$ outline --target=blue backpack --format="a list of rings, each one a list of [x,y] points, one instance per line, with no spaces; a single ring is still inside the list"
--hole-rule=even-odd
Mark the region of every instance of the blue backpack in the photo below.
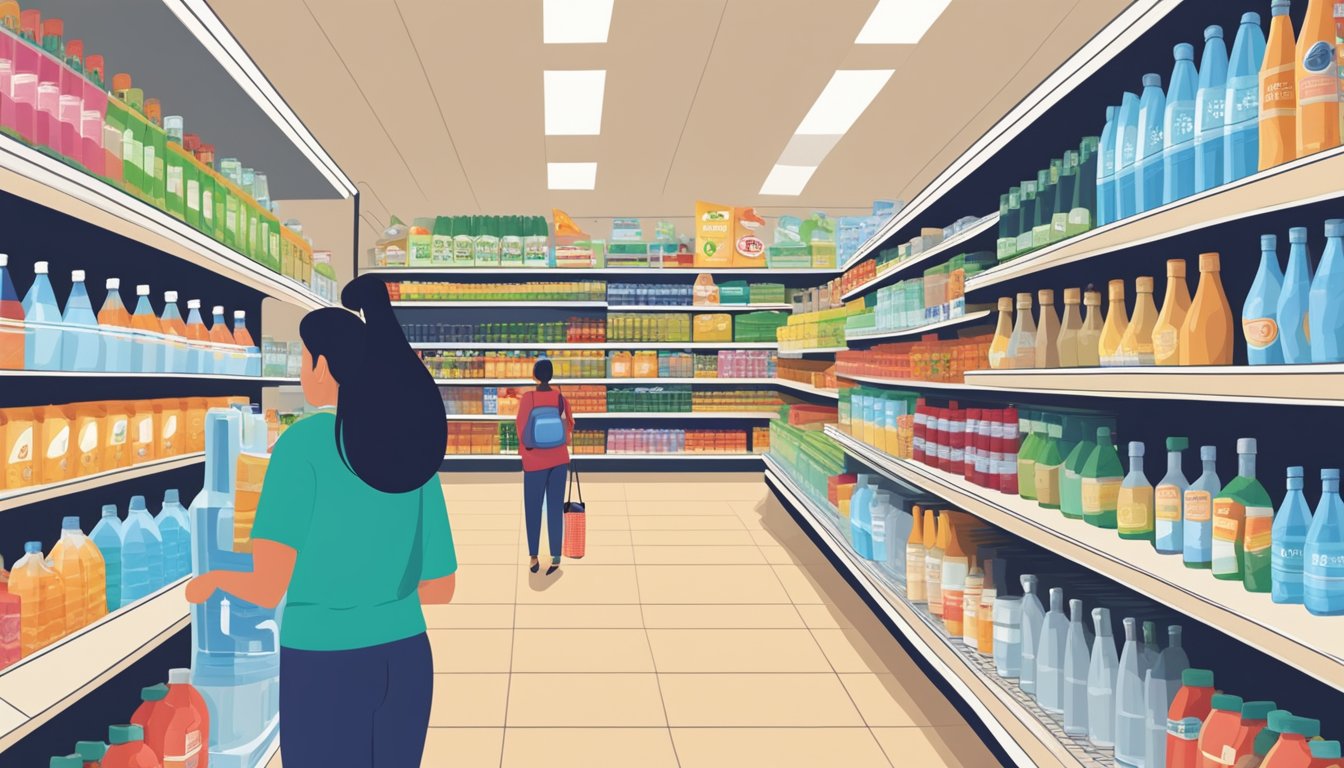
[[[552,404],[534,404],[528,418],[521,441],[524,447],[531,449],[543,449],[559,447],[565,445],[565,426],[562,416],[565,405],[563,397],[556,392],[556,402]],[[533,393],[535,398],[539,393]]]

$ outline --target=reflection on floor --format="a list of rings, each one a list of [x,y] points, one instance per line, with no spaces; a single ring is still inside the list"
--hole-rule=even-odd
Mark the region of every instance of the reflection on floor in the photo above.
[[[509,766],[652,768],[871,766],[998,766],[998,761],[805,535],[756,474],[592,474],[583,483],[588,512],[587,556],[550,577],[527,573],[519,475],[444,475],[460,567],[455,604],[426,609],[436,667],[435,699],[423,766],[463,768]]]

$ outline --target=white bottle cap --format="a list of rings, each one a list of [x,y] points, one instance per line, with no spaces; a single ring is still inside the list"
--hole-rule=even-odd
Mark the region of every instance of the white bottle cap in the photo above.
[[[84,270],[73,270],[71,274],[72,280],[74,282],[81,282],[85,281],[86,275]]]
[[[178,300],[178,293],[175,291],[165,291],[164,296],[165,302],[172,303],[176,303]]]
[[[115,290],[119,289],[120,283],[119,278],[108,278],[106,281],[106,288],[111,290]]]
[[[224,315],[224,307],[221,305],[216,305],[212,307],[212,314]]]
[[[8,264],[8,255],[0,252],[0,267],[6,267]]]
[[[245,310],[238,310],[234,312],[234,316],[235,320],[241,320],[245,319],[246,315]]]
[[[136,290],[137,296],[149,296],[150,292],[150,286],[146,284],[137,285]]]
[[[48,261],[39,261],[34,263],[34,273],[40,275],[48,274]]]
[[[189,309],[195,309],[199,310],[201,303],[199,299],[193,299],[188,301],[187,305]]]
[[[168,681],[170,685],[185,684],[190,684],[191,678],[191,672],[189,668],[175,668],[169,670],[169,674]]]

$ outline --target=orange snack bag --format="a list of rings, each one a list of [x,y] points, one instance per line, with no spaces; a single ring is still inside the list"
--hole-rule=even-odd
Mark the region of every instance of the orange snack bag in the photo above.
[[[104,446],[102,438],[105,419],[105,409],[102,403],[80,403],[75,406],[74,440],[75,476],[83,477],[103,471]]]
[[[70,406],[49,405],[38,409],[40,424],[38,443],[40,466],[36,473],[38,483],[47,484],[65,481],[74,475],[74,469],[70,460],[71,452],[71,430],[72,414]]]
[[[130,403],[131,409],[130,424],[131,464],[135,465],[155,460],[157,456],[157,413],[152,401],[135,401]]]
[[[3,411],[5,464],[4,487],[11,490],[32,486],[35,482],[34,455],[35,429],[33,408],[8,408]]]

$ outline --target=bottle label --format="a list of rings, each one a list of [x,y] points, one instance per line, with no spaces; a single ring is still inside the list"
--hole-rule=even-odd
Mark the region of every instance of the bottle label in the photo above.
[[[1212,503],[1212,496],[1208,491],[1189,490],[1185,492],[1184,503],[1184,515],[1187,522],[1207,522],[1211,519]]]
[[[1178,720],[1172,719],[1167,719],[1167,732],[1169,736],[1185,741],[1195,741],[1199,737],[1202,726],[1202,720],[1194,717],[1187,717]]]
[[[1242,323],[1244,332],[1248,345],[1255,349],[1266,349],[1277,341],[1279,333],[1278,325],[1275,318],[1257,318],[1255,319],[1243,319]]]
[[[32,427],[26,427],[13,444],[8,463],[13,464],[30,461],[32,458],[32,453],[33,431]]]
[[[68,425],[64,425],[50,441],[47,451],[47,458],[53,459],[65,456],[68,452],[69,446],[69,437],[70,431]]]
[[[98,447],[98,423],[95,419],[84,423],[79,436],[79,448],[82,453],[87,453],[94,450]]]
[[[1178,486],[1170,485],[1159,485],[1155,491],[1155,519],[1166,521],[1180,521],[1182,515],[1181,496],[1181,490]]]
[[[114,446],[126,444],[128,435],[128,419],[124,418],[119,418],[113,422],[109,438],[109,443]]]
[[[1314,591],[1330,592],[1333,603],[1333,595],[1339,591],[1344,583],[1344,544],[1322,543],[1314,546],[1305,558],[1305,571],[1304,576],[1305,584]]]
[[[1247,506],[1245,510],[1245,521],[1243,550],[1248,557],[1253,553],[1262,553],[1268,551],[1272,545],[1273,509],[1266,507]]]
[[[183,168],[175,166],[170,166],[167,170],[166,186],[168,194],[178,195],[182,194],[183,188]]]
[[[1297,79],[1297,94],[1299,107],[1309,104],[1335,102],[1339,99],[1334,41],[1321,40],[1311,44],[1301,62],[1304,73]]]
[[[1168,359],[1175,355],[1177,351],[1179,335],[1177,329],[1171,326],[1164,326],[1153,334],[1153,348],[1155,359]]]
[[[1122,487],[1118,493],[1117,502],[1117,525],[1120,530],[1130,532],[1140,532],[1151,531],[1153,527],[1153,511],[1151,497],[1148,493],[1149,488],[1126,488]]]
[[[200,185],[198,181],[194,180],[189,180],[186,185],[187,189],[187,197],[186,202],[188,209],[195,211],[200,211]]]
[[[1060,464],[1048,465],[1037,462],[1035,468],[1035,489],[1039,505],[1059,506],[1061,502],[1060,497]]]
[[[1215,574],[1236,574],[1242,572],[1242,565],[1237,556],[1236,545],[1240,542],[1245,515],[1245,507],[1233,499],[1222,497],[1213,500],[1212,558],[1212,566]]]
[[[1177,101],[1168,106],[1165,130],[1165,139],[1168,146],[1175,145],[1191,141],[1194,137],[1195,123],[1194,115],[1195,111],[1193,102],[1185,101]]]
[[[1121,483],[1120,478],[1082,478],[1081,494],[1082,506],[1084,514],[1096,514],[1117,509],[1117,504]]]
[[[1259,90],[1258,75],[1237,77],[1229,77],[1227,81],[1227,92],[1228,96],[1227,111],[1227,125],[1256,120],[1259,114]]]
[[[1263,84],[1261,92],[1261,118],[1295,116],[1296,108],[1295,76],[1294,68],[1290,63],[1274,67],[1266,67],[1261,70],[1260,77]]]

